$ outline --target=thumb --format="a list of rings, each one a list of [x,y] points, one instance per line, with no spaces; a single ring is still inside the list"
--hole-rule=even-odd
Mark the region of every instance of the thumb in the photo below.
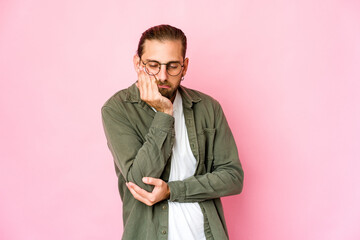
[[[142,180],[144,183],[152,185],[159,185],[157,184],[161,183],[162,180],[157,178],[147,177],[143,177]]]

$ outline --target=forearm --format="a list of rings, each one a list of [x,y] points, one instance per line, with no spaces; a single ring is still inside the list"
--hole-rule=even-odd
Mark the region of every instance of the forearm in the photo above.
[[[167,119],[159,114],[158,113],[155,117],[147,135],[145,136],[145,140],[144,144],[140,147],[134,159],[128,159],[126,163],[123,168],[124,170],[124,176],[127,182],[132,182],[136,184],[141,187],[144,186],[144,189],[150,191],[153,187],[143,183],[142,180],[143,177],[147,177],[160,178],[163,173],[164,169],[170,158],[172,150],[174,134],[173,129],[164,127],[170,124],[171,119]],[[118,159],[119,164],[125,162],[126,154]]]
[[[174,118],[164,113],[156,113],[151,125],[144,139],[134,130],[134,127],[127,124],[126,119],[119,116],[114,116],[111,109],[103,108],[102,112],[103,116],[103,123],[109,147],[114,158],[115,163],[120,170],[123,176],[127,182],[133,182],[139,186],[151,192],[152,187],[142,182],[142,177],[151,177],[160,178],[167,163],[170,158],[174,137],[174,132],[173,128]]]
[[[217,104],[215,108],[216,114],[214,120],[214,125],[204,129],[204,134],[198,136],[200,152],[202,152],[200,162],[205,162],[206,170],[199,172],[194,176],[188,178],[182,181],[169,182],[170,194],[170,201],[187,202],[196,202],[240,193],[242,191],[244,174],[239,158],[236,144],[223,112],[219,104]]]
[[[170,201],[183,202],[198,202],[202,201],[231,195],[238,194],[242,191],[243,185],[243,180],[244,174],[240,164],[239,165],[235,164],[229,168],[223,168],[214,172],[196,176],[192,176],[182,181],[176,181],[168,183],[170,190]]]

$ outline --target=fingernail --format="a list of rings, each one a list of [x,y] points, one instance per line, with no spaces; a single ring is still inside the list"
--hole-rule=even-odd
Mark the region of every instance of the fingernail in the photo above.
[[[143,177],[142,181],[145,182],[149,181],[148,180],[148,178],[147,177]]]

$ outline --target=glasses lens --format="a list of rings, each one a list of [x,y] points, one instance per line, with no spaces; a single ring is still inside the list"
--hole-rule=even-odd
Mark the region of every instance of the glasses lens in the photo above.
[[[148,73],[148,74],[155,75],[159,72],[160,68],[160,64],[158,62],[152,61],[148,61],[150,62],[146,63],[146,69]]]
[[[150,75],[156,75],[159,73],[162,64],[156,61],[150,61],[146,63],[144,63],[145,65],[146,72]],[[176,76],[179,75],[182,69],[182,65],[178,62],[170,62],[166,64],[166,69],[168,74],[172,76]]]
[[[180,63],[175,62],[173,63],[168,63],[167,66],[167,70],[168,74],[174,76],[178,75],[181,71],[182,67]]]

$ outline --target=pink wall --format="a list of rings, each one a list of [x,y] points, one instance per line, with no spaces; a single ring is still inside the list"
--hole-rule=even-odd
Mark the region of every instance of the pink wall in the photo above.
[[[100,108],[106,99],[116,91],[131,84],[137,78],[131,63],[141,32],[151,26],[162,23],[168,23],[182,28],[188,36],[190,67],[184,85],[198,89],[217,98],[222,104],[235,136],[245,172],[245,185],[243,194],[223,199],[231,239],[266,240],[302,240],[306,239],[343,240],[360,240],[360,173],[360,16],[360,3],[354,0],[256,1],[110,1],[74,0],[70,1],[22,0],[1,0],[0,5],[0,201],[0,240],[120,239],[122,230],[121,207],[111,155],[107,148],[100,118]]]

